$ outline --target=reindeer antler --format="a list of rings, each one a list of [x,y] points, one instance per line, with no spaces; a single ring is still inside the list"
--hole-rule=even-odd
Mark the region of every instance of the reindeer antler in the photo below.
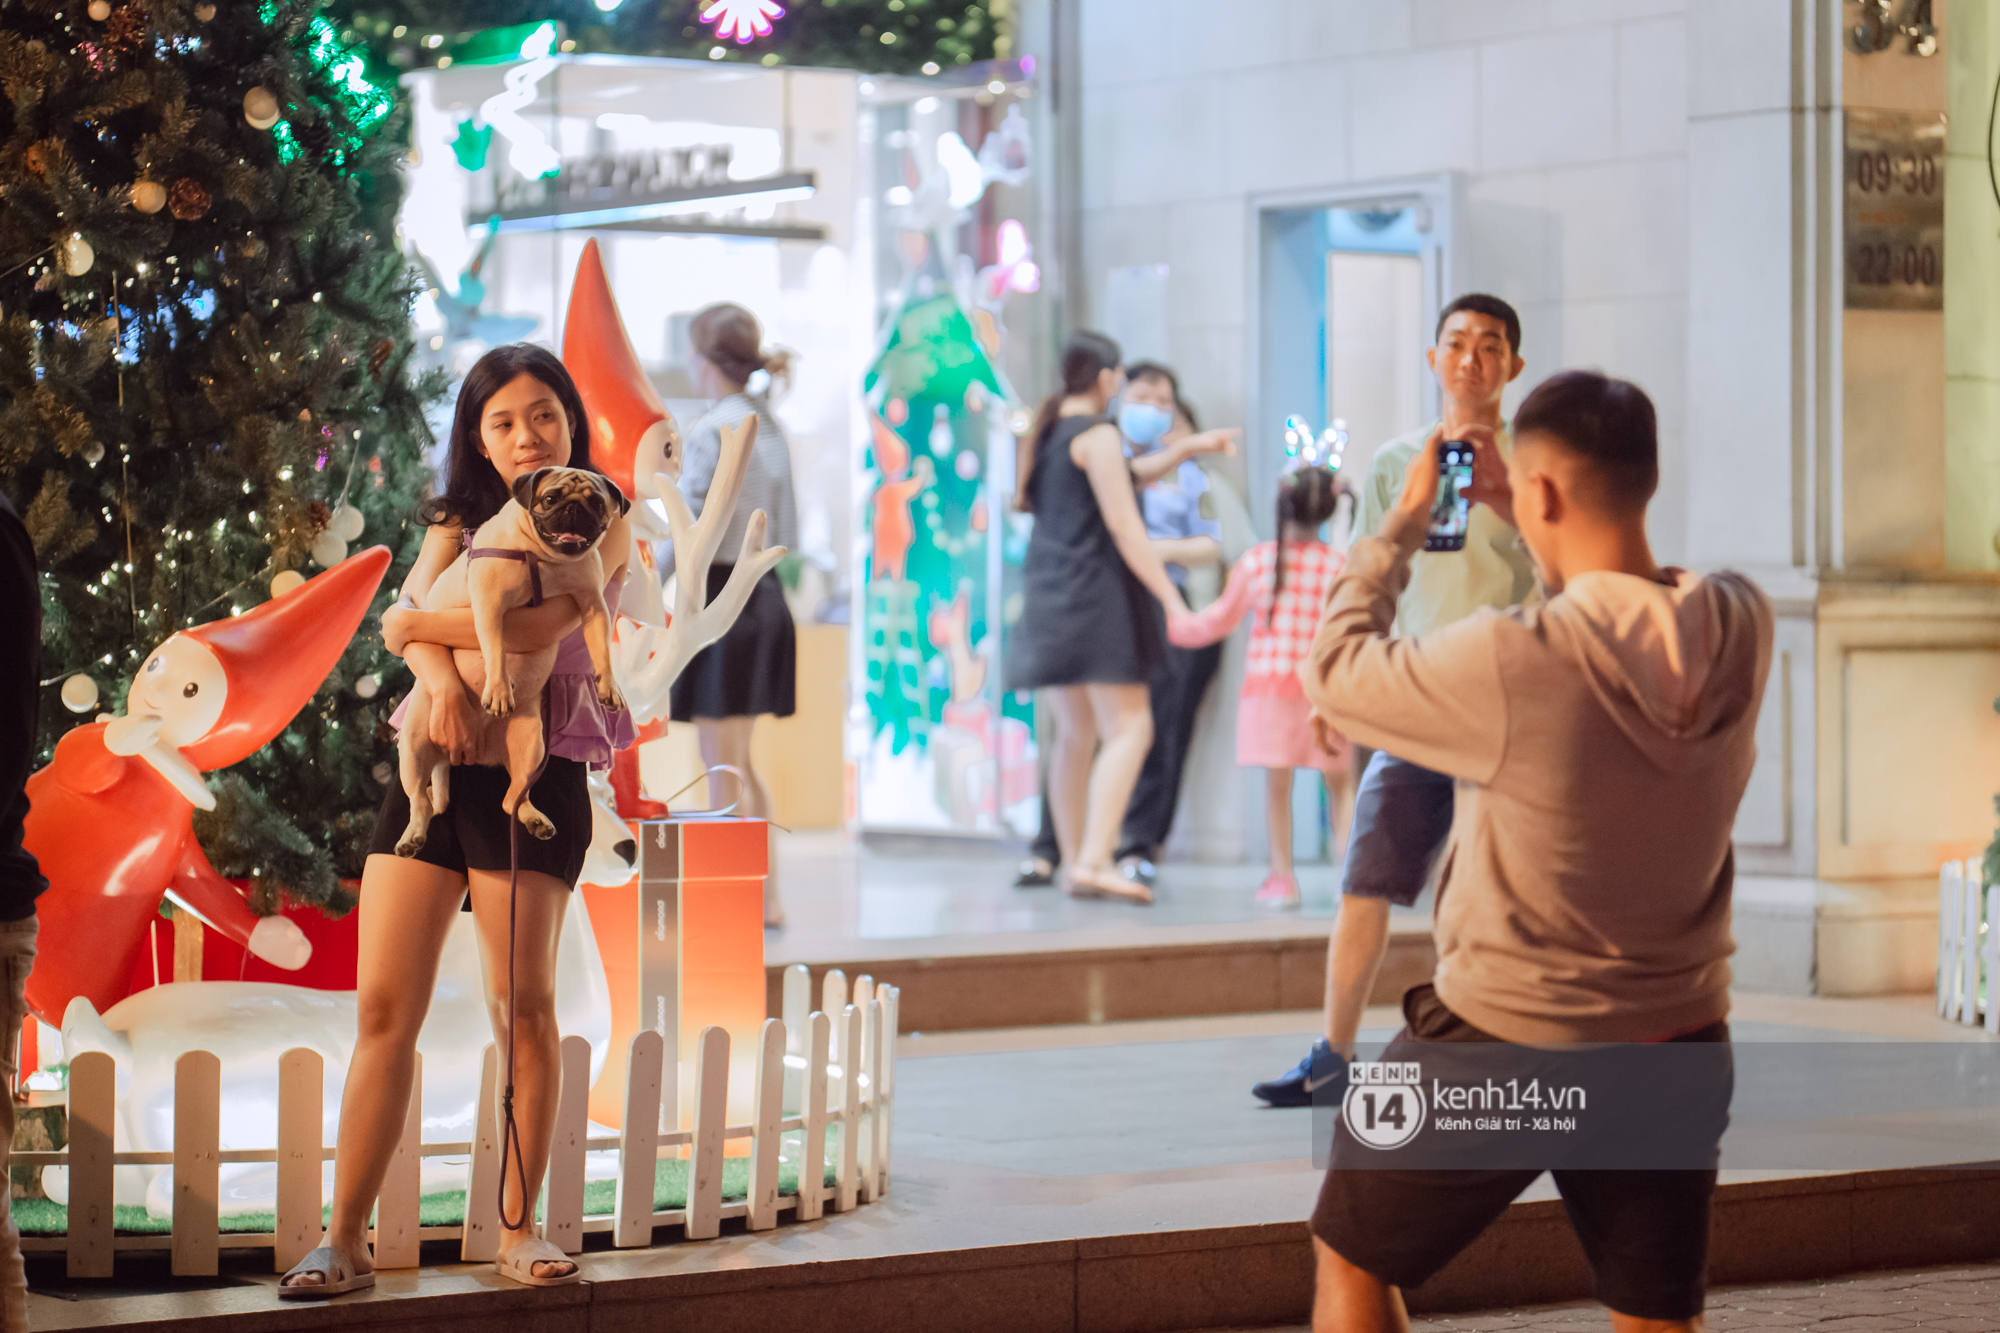
[[[665,714],[669,688],[694,655],[723,636],[741,613],[756,583],[786,556],[786,547],[763,547],[767,519],[762,509],[751,513],[740,552],[722,591],[711,604],[706,597],[708,574],[725,528],[730,522],[742,485],[759,420],[754,414],[721,432],[720,458],[700,521],[695,521],[675,481],[661,473],[655,476],[659,497],[666,510],[675,549],[678,579],[672,623],[661,630],[620,617],[613,648],[614,674],[636,721],[642,723]]]

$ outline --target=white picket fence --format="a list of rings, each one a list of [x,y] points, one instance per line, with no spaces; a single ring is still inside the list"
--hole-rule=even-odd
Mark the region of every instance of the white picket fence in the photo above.
[[[1948,862],[1941,868],[1936,998],[1938,1014],[1973,1027],[1982,1024],[1990,1032],[2000,1033],[2000,886],[1983,884],[1980,861]]]
[[[809,970],[797,964],[784,974],[783,1019],[766,1019],[759,1036],[750,1125],[726,1125],[730,1036],[718,1026],[704,1028],[697,1050],[692,1128],[660,1132],[664,1039],[652,1030],[633,1036],[622,1133],[595,1137],[588,1134],[589,1042],[574,1035],[562,1041],[563,1082],[543,1201],[543,1235],[569,1255],[581,1252],[585,1233],[609,1231],[617,1248],[651,1246],[656,1227],[680,1225],[687,1240],[714,1239],[724,1218],[742,1217],[751,1231],[774,1227],[785,1210],[804,1221],[873,1201],[888,1189],[899,991],[861,975],[850,993],[839,969],[824,974],[821,1009],[811,1011]],[[323,1060],[317,1052],[297,1047],[281,1057],[276,1149],[222,1150],[218,1141],[220,1060],[208,1051],[189,1051],[177,1061],[173,1150],[114,1152],[115,1068],[109,1054],[81,1053],[69,1064],[68,1145],[63,1151],[13,1153],[13,1165],[68,1167],[67,1236],[21,1238],[24,1252],[66,1251],[69,1276],[111,1277],[116,1252],[169,1249],[174,1275],[215,1276],[221,1248],[272,1248],[274,1270],[285,1271],[311,1250],[322,1236],[322,1164],[336,1155],[323,1141]],[[421,1241],[459,1239],[465,1261],[493,1260],[499,1239],[498,1055],[486,1046],[477,1142],[421,1142],[421,1059],[402,1138],[378,1198],[373,1243],[377,1268],[417,1267]],[[174,1167],[171,1233],[116,1235],[112,1169],[126,1165]],[[219,1232],[219,1164],[276,1162],[275,1230],[269,1233]],[[426,1227],[420,1221],[420,1159],[469,1155],[465,1225]],[[585,1153],[609,1148],[619,1151],[614,1212],[585,1215]],[[654,1209],[657,1161],[669,1155],[690,1158],[687,1205],[662,1211]],[[725,1203],[722,1193],[726,1141],[750,1139],[748,1198]],[[788,1150],[799,1159],[798,1193],[778,1193],[780,1154]],[[828,1126],[837,1126],[833,1185],[825,1185]]]

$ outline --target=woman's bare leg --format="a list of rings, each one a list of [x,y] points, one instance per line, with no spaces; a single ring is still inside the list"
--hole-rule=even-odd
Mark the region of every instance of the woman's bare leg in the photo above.
[[[744,775],[741,791],[724,777],[710,778],[710,806],[718,808],[740,795],[739,811],[747,817],[771,820],[774,810],[768,791],[752,762],[751,743],[757,716],[741,715],[722,718],[695,718],[705,766],[713,767],[719,764],[732,766]],[[783,924],[784,913],[777,886],[774,857],[770,859],[764,886],[764,924],[774,926]]]
[[[380,854],[367,857],[360,893],[357,991],[358,1033],[342,1099],[331,1222],[322,1243],[340,1250],[360,1273],[373,1270],[366,1239],[369,1220],[389,1164],[402,1135],[415,1074],[416,1043],[436,983],[443,946],[466,886],[462,875],[421,861]],[[322,1273],[301,1273],[292,1285],[320,1285]]]
[[[1273,875],[1289,876],[1294,873],[1293,850],[1293,826],[1291,805],[1294,769],[1267,767],[1266,812],[1270,869]]]
[[[1083,687],[1102,744],[1090,772],[1086,817],[1075,863],[1080,869],[1099,871],[1109,868],[1134,787],[1152,741],[1153,725],[1148,687],[1143,683],[1131,684],[1091,684]]]
[[[528,1192],[524,1207],[512,1156],[502,1165],[503,1214],[523,1219],[520,1228],[502,1230],[499,1248],[502,1254],[535,1235],[534,1210],[539,1199],[551,1146],[561,1083],[560,1037],[555,1014],[555,976],[558,945],[571,890],[551,875],[522,871],[514,920],[514,1112]],[[469,879],[492,1030],[504,1063],[508,1034],[509,876],[504,872],[474,870]],[[537,1262],[532,1271],[537,1277],[560,1277],[576,1270],[574,1263]]]
[[[1048,776],[1051,807],[1062,865],[1076,867],[1086,824],[1093,759],[1097,751],[1098,729],[1088,696],[1088,686],[1063,686],[1050,691],[1051,703],[1057,715],[1057,734]]]

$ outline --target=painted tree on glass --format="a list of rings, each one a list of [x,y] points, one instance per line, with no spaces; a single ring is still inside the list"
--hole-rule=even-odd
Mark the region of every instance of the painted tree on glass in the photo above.
[[[45,612],[42,759],[68,727],[119,705],[144,655],[176,630],[244,610],[344,556],[349,542],[387,543],[398,554],[375,611],[393,595],[421,541],[409,518],[429,481],[422,407],[442,386],[411,380],[408,323],[414,286],[393,234],[404,142],[392,80],[340,42],[338,30],[303,0],[0,0],[0,483],[23,513],[41,565]],[[275,911],[278,890],[338,911],[345,900],[336,880],[358,875],[394,753],[385,714],[408,677],[365,631],[288,730],[262,752],[213,779],[220,805],[196,823],[206,854],[223,874],[256,878],[253,905]]]

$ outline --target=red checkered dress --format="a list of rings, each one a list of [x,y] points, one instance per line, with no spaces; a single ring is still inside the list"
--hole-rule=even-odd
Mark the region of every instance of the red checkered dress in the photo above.
[[[1325,754],[1312,740],[1309,706],[1297,673],[1307,657],[1330,585],[1344,566],[1344,555],[1323,543],[1285,543],[1285,583],[1272,604],[1277,543],[1254,546],[1235,563],[1226,590],[1216,602],[1170,627],[1170,639],[1183,648],[1221,641],[1248,614],[1254,613],[1238,710],[1237,760],[1250,767],[1308,767],[1340,772],[1350,760],[1344,743],[1335,757]]]

